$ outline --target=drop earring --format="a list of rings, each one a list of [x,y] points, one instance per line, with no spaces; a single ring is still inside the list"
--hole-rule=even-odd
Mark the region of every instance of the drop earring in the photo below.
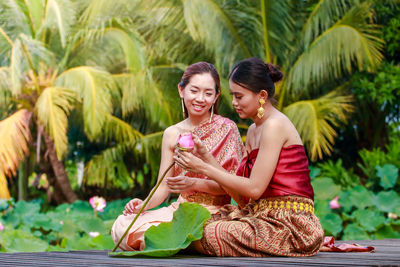
[[[259,100],[260,106],[257,110],[257,117],[261,119],[264,115],[265,111],[263,107],[262,106],[264,103],[265,105],[265,100],[262,98]]]
[[[181,98],[181,102],[182,110],[183,118],[185,119],[186,118],[185,113],[184,102],[183,98]]]
[[[214,112],[214,104],[216,103],[214,103],[211,108],[211,113],[209,121],[209,123],[211,123]]]

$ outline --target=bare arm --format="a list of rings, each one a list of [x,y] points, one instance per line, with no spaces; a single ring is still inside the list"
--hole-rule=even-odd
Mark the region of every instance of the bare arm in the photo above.
[[[158,177],[158,181],[162,175],[165,171],[173,162],[173,153],[177,138],[178,132],[174,128],[170,127],[164,131],[162,143],[160,167]],[[155,207],[161,204],[167,197],[169,193],[169,189],[164,178],[157,190],[149,201],[145,209],[147,210]],[[136,213],[141,209],[142,205],[145,200],[141,200],[136,198],[128,202],[125,208],[124,214]],[[173,169],[169,169],[171,170],[166,174],[166,177],[171,176],[173,172]]]

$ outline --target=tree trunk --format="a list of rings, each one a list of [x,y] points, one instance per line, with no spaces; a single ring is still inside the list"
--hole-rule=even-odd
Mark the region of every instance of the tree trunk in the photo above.
[[[19,163],[18,174],[18,200],[26,200],[27,198],[28,175],[27,168],[29,163],[25,162],[27,161],[27,158],[25,158]]]
[[[77,196],[74,192],[71,187],[70,182],[64,167],[63,163],[58,159],[54,143],[50,136],[46,132],[42,132],[45,141],[50,163],[52,167],[55,176],[58,189],[60,189],[65,198],[67,202],[71,203],[77,200]]]

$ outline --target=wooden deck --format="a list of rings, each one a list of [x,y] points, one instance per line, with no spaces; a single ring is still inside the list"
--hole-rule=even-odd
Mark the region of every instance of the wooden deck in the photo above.
[[[379,240],[357,241],[357,243],[368,246],[373,246],[377,249],[374,253],[335,253],[321,252],[312,257],[302,258],[273,257],[265,258],[221,258],[201,256],[177,255],[170,258],[122,258],[110,257],[107,255],[108,251],[81,251],[59,252],[19,253],[0,253],[0,266],[293,266],[297,265],[308,266],[400,266],[400,239],[387,239],[383,240]]]

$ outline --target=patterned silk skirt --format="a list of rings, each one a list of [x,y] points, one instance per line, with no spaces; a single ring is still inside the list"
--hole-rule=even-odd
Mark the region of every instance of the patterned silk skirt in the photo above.
[[[296,196],[284,196],[282,197],[265,198],[249,204],[242,209],[232,205],[225,205],[218,214],[214,214],[204,227],[203,237],[201,243],[207,254],[214,256],[233,256],[256,257],[279,256],[292,256],[296,257],[309,256],[316,254],[322,245],[324,240],[324,232],[318,218],[313,213],[314,209],[312,200],[304,197]]]

